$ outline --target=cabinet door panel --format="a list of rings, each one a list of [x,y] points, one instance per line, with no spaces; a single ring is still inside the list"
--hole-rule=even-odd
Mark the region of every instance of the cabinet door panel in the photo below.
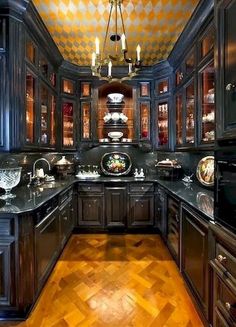
[[[105,209],[106,221],[107,227],[125,227],[126,219],[126,188],[125,186],[123,187],[106,187],[105,190]]]
[[[60,240],[62,247],[63,247],[67,240],[74,226],[74,224],[72,212],[72,200],[71,198],[71,203],[67,203],[67,204],[60,212]]]
[[[206,315],[207,315],[207,286],[208,264],[208,233],[207,226],[203,223],[199,222],[201,218],[197,218],[192,214],[183,208],[182,221],[182,267],[183,273],[190,285],[198,299],[200,304],[202,305]]]
[[[93,195],[89,196],[80,196],[79,199],[78,204],[79,222],[79,226],[90,227],[88,226],[93,226],[104,227],[103,200],[103,195]]]
[[[10,306],[14,305],[16,301],[15,296],[15,264],[14,253],[15,241],[10,239],[9,240],[5,239],[7,240],[1,240],[0,245],[0,305],[3,306]]]
[[[154,217],[154,196],[152,195],[148,195],[142,194],[144,195],[130,195],[129,204],[129,227],[135,227],[142,226],[146,227],[151,226],[153,225]]]
[[[171,253],[178,264],[179,264],[179,202],[176,200],[172,198],[168,197],[167,208],[167,244]]]

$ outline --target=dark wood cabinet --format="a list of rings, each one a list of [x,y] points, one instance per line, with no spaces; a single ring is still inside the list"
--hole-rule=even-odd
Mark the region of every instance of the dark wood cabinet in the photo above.
[[[126,188],[125,184],[124,186],[105,186],[105,224],[106,228],[110,228],[117,227],[124,228],[126,227],[127,213],[126,189]]]
[[[129,203],[128,224],[128,228],[134,228],[141,227],[148,228],[153,227],[154,221],[154,185],[150,183],[139,183],[137,184],[130,184],[129,191]]]
[[[206,319],[208,319],[208,223],[194,212],[187,207],[182,205],[182,230],[181,247],[182,251],[181,256],[181,269],[182,273],[196,300],[201,310],[204,314]]]
[[[70,189],[60,195],[59,202],[59,219],[60,239],[60,243],[62,248],[63,248],[71,234],[72,231],[74,227],[74,218],[73,197],[73,189]]]
[[[103,184],[99,183],[100,184],[92,183],[82,183],[78,185],[78,226],[81,228],[99,228],[104,229],[104,197]]]
[[[166,195],[165,190],[159,187],[156,187],[155,198],[155,221],[154,226],[158,228],[164,240],[165,238],[166,240],[167,219],[166,221]]]
[[[15,267],[16,269],[15,262],[15,242],[14,238],[9,238],[1,239],[0,244],[0,305],[6,308],[12,306],[16,305],[16,288]]]
[[[49,214],[44,217],[40,217],[43,219],[35,226],[35,267],[36,289],[39,291],[42,287],[56,261],[59,251],[60,246],[59,237],[59,214],[58,207],[55,207]]]
[[[180,245],[180,202],[176,199],[169,195],[167,197],[167,217],[166,215],[167,223],[167,237],[166,242],[170,251],[178,266],[179,264],[179,259],[180,255],[179,251]]]
[[[217,140],[228,139],[235,139],[236,135],[236,115],[235,111],[236,101],[236,61],[231,59],[236,57],[236,50],[235,46],[236,40],[235,28],[236,6],[236,0],[223,0],[216,2],[216,10],[217,42],[216,52],[217,64],[217,76],[216,83],[217,87],[216,91],[217,121]]]

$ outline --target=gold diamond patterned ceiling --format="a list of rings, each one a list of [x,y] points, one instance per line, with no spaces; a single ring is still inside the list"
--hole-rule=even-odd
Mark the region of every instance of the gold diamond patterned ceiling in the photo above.
[[[122,9],[130,57],[135,58],[135,50],[138,43],[142,48],[141,57],[143,61],[143,65],[152,65],[157,62],[166,59],[199,1],[197,0],[152,0],[148,1],[142,0],[123,0]],[[109,14],[110,5],[108,0],[32,0],[65,60],[67,60],[78,65],[86,66],[91,64],[91,55],[95,48],[95,38],[96,36],[103,42]],[[114,27],[114,19],[110,24]],[[110,30],[110,34],[114,34],[114,30]]]

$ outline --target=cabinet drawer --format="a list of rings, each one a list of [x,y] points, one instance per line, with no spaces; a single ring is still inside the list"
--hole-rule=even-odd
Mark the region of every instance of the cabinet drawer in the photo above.
[[[227,249],[219,243],[216,243],[216,258],[215,260],[220,267],[224,272],[226,272],[231,275],[231,278],[232,276],[236,285],[236,257],[231,253],[230,253],[228,249]]]
[[[140,183],[136,184],[137,183],[133,184],[130,184],[129,188],[130,192],[136,193],[140,193],[153,192],[154,190],[154,185],[151,183]]]
[[[0,236],[13,236],[14,234],[14,218],[9,218],[5,219],[4,218],[0,219]]]
[[[73,188],[71,188],[61,193],[59,197],[59,206],[61,206],[64,202],[68,200],[69,202],[69,199],[72,199],[73,192]]]
[[[82,193],[102,193],[103,191],[103,184],[91,184],[85,183],[83,184],[79,184],[78,187],[78,191]]]
[[[236,325],[236,294],[233,293],[221,279],[218,275],[215,275],[216,280],[215,289],[216,294],[215,295],[215,303],[216,305],[220,310],[228,321],[231,321],[231,325],[234,326]]]

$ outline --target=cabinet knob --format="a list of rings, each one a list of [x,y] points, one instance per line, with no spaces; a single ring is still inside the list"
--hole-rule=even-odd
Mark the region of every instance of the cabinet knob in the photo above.
[[[232,309],[231,308],[231,304],[228,302],[225,303],[225,308],[228,310]]]
[[[227,84],[225,89],[227,90],[225,91],[230,91],[236,88],[236,85],[231,83],[229,83],[230,84]]]
[[[91,204],[89,204],[88,206],[90,209],[91,205]]]
[[[144,187],[142,185],[141,189],[144,190]]]
[[[67,218],[69,217],[65,216],[62,218],[66,221],[69,219]]]
[[[226,261],[227,258],[223,256],[220,254],[217,256],[217,258],[219,262],[223,262]]]
[[[92,189],[90,188],[92,187],[88,186],[88,190]]]

